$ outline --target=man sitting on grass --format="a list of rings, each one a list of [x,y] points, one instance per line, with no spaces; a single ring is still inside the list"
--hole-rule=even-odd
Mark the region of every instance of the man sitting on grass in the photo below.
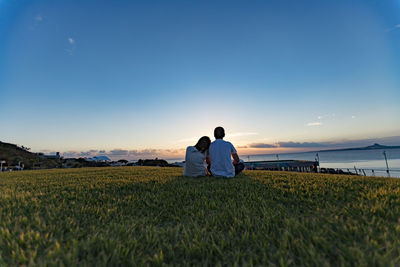
[[[212,142],[209,148],[209,155],[207,159],[208,167],[209,170],[213,176],[222,177],[233,177],[241,172],[244,168],[244,163],[240,162],[239,157],[236,150],[233,145],[229,142],[223,140],[225,133],[224,128],[220,127],[216,127],[214,131],[214,137],[217,139],[213,142]],[[234,159],[232,163],[231,157]]]

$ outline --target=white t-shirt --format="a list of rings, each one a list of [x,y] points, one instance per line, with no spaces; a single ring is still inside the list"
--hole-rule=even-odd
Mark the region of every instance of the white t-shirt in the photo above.
[[[197,176],[205,176],[206,174],[205,162],[206,156],[206,152],[202,153],[199,151],[193,146],[188,146],[186,150],[185,162],[183,175],[186,176],[196,177]]]
[[[211,163],[211,172],[213,176],[231,177],[235,177],[235,171],[234,167],[232,163],[231,154],[237,152],[233,145],[229,142],[225,141],[221,139],[217,139],[213,142],[212,142],[209,148],[209,155]]]

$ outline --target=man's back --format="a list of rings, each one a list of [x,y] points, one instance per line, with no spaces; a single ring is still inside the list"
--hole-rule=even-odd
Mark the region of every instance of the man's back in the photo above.
[[[211,172],[213,176],[234,177],[235,175],[235,169],[232,163],[231,156],[232,153],[237,153],[233,145],[229,142],[225,141],[222,139],[217,139],[211,143],[209,150],[209,155],[211,163]]]

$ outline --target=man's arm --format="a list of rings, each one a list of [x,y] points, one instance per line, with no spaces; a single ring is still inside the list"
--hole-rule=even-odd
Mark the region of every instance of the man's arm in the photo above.
[[[231,156],[232,154],[233,162],[232,162],[235,166],[235,164],[239,163],[239,157],[237,153],[232,153]]]

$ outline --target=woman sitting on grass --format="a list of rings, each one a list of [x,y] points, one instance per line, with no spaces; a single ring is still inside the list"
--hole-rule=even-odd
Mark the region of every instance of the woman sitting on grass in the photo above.
[[[186,150],[185,163],[183,175],[192,177],[203,176],[207,175],[207,169],[205,165],[206,158],[208,154],[208,149],[210,145],[211,141],[208,136],[202,136],[199,140],[195,146],[188,146]]]

